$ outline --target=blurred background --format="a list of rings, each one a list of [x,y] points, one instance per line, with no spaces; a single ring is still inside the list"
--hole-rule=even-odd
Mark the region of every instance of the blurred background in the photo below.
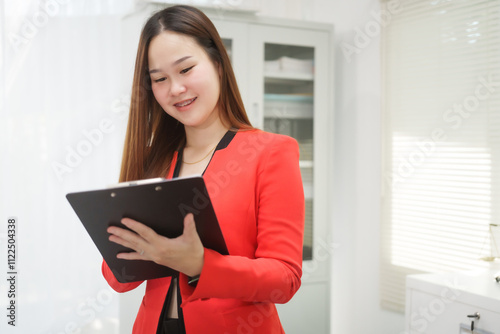
[[[475,308],[468,309],[453,318],[450,296],[468,296],[466,288],[455,290],[470,283],[489,301],[473,305],[498,305],[500,294],[490,277],[483,283],[446,276],[453,289],[437,288],[431,299],[411,299],[405,283],[407,275],[493,268],[500,255],[494,241],[499,240],[500,148],[500,89],[500,0],[189,0],[175,2],[198,6],[211,15],[229,50],[248,113],[256,126],[295,135],[301,144],[301,161],[309,215],[305,241],[303,286],[291,303],[278,308],[287,333],[456,333]],[[0,299],[0,333],[50,334],[87,333],[130,333],[143,290],[120,295],[111,290],[101,276],[101,257],[64,196],[69,192],[100,188],[117,182],[128,113],[133,66],[140,28],[151,12],[168,4],[164,1],[128,0],[0,0]],[[8,218],[16,217],[16,290],[17,326],[8,325]],[[442,321],[452,324],[454,330],[428,330]],[[290,73],[276,73],[284,61],[295,70]]]

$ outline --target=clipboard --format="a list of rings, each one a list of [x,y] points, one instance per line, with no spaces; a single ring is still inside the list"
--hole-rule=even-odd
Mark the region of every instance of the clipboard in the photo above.
[[[109,234],[106,229],[112,225],[127,229],[120,221],[124,217],[132,218],[150,227],[157,233],[169,238],[179,237],[183,231],[183,221],[186,214],[193,213],[197,231],[204,246],[227,256],[228,251],[203,179],[200,175],[186,178],[167,179],[160,178],[121,183],[109,188],[96,190],[69,193],[65,196],[116,278],[120,283],[126,283],[175,275],[177,271],[150,261],[117,259],[116,254],[123,252],[129,252],[133,250],[109,241]]]

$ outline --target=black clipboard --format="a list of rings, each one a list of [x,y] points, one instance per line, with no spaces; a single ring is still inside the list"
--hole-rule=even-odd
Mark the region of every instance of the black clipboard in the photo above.
[[[186,178],[166,179],[160,178],[122,183],[106,189],[68,193],[66,197],[90,236],[118,281],[124,283],[171,276],[178,272],[170,268],[159,265],[151,261],[117,259],[116,254],[129,251],[132,249],[110,242],[107,228],[112,225],[127,228],[119,221],[124,217],[132,218],[152,228],[157,233],[170,238],[174,238],[182,234],[184,216],[189,213],[193,213],[197,231],[204,246],[227,256],[228,251],[202,176],[186,177]]]

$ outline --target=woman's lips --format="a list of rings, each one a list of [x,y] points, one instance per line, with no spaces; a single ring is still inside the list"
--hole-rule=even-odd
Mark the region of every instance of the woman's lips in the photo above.
[[[195,97],[190,99],[184,100],[179,102],[174,104],[174,105],[179,111],[183,111],[189,109],[192,104],[194,103],[197,98],[198,97]]]

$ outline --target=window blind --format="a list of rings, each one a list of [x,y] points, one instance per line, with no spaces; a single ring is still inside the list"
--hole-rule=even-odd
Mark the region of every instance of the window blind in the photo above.
[[[384,308],[400,311],[404,311],[405,279],[408,274],[460,270],[470,270],[489,266],[479,258],[491,254],[489,232],[490,224],[499,224],[500,187],[500,0],[399,0],[400,7],[382,30],[383,127],[383,183],[381,237],[381,303]],[[390,2],[382,0],[381,5],[387,10]]]

